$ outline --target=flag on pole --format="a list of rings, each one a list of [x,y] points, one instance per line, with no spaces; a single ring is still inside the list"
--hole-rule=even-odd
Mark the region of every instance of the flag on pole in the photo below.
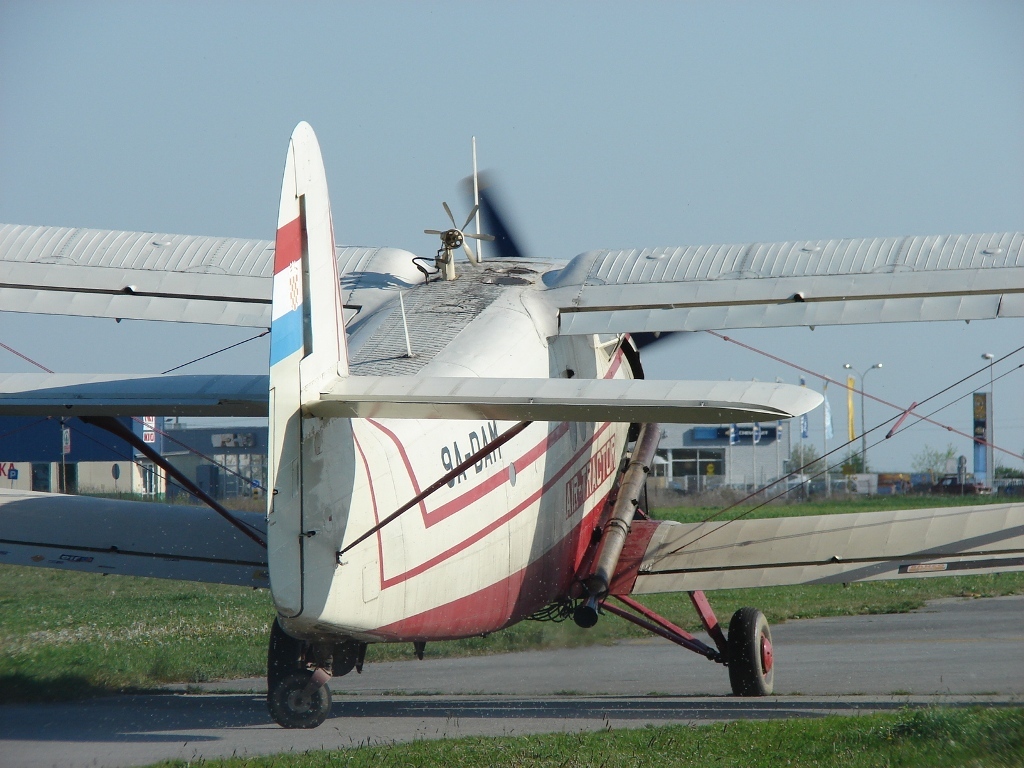
[[[851,442],[856,439],[854,405],[854,397],[853,399],[855,379],[851,375],[847,380],[847,396],[848,418],[848,438]]]
[[[826,394],[824,400],[825,436],[826,440],[831,440],[834,436],[832,418],[830,404]]]
[[[809,438],[809,428],[807,414],[802,414],[800,418],[800,435],[801,439],[805,439]],[[806,384],[805,377],[801,376],[800,379],[800,386],[805,388]]]
[[[730,425],[729,430],[729,445],[736,445],[738,442],[738,428],[735,423]]]

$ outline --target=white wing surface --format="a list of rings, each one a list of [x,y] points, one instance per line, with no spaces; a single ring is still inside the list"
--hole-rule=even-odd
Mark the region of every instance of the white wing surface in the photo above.
[[[624,558],[620,584],[633,593],[643,593],[845,582],[1024,570],[1024,504],[998,504],[990,505],[762,519],[739,520],[725,524],[718,520],[694,525],[663,522],[634,524],[632,563]]]
[[[0,490],[0,563],[61,569],[264,587],[269,587],[266,550],[233,528],[211,510],[204,508],[8,490]],[[236,512],[235,516],[259,535],[265,536],[266,523],[264,514]]]
[[[818,393],[794,385],[750,382],[670,381],[603,379],[508,379],[406,376],[398,377],[355,376],[338,378],[320,394],[319,400],[304,404],[304,409],[317,416],[330,417],[440,419],[492,419],[514,421],[592,421],[690,423],[727,423],[790,418],[815,408],[823,399]]]
[[[269,327],[274,256],[274,242],[262,240],[70,228],[0,225],[0,304],[4,311],[261,327]],[[337,246],[336,256],[347,303],[357,289],[388,287],[384,274],[400,281],[417,278],[411,263],[414,254],[398,249]]]
[[[636,250],[601,250],[579,255],[551,282],[560,311],[559,330],[562,334],[675,331],[764,327],[832,325],[933,320],[966,320],[1024,316],[1024,233],[1015,233],[757,243]]]
[[[157,413],[169,416],[266,416],[268,405],[268,375],[148,375],[98,374],[1,374],[0,379],[0,415],[111,416],[141,416]]]

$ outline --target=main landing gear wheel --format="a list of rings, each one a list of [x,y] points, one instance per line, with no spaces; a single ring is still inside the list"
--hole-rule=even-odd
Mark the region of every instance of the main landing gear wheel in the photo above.
[[[273,719],[284,728],[316,728],[325,721],[331,709],[331,696],[328,686],[324,684],[312,691],[308,690],[313,673],[307,670],[285,676],[268,690],[268,708]]]
[[[772,694],[774,677],[773,654],[770,628],[763,614],[755,608],[746,607],[738,610],[730,620],[727,643],[729,676],[733,693],[738,696],[764,696]]]
[[[272,625],[268,651],[268,682],[267,705],[272,718],[281,726],[287,728],[315,728],[325,721],[331,709],[331,694],[326,684],[310,691],[310,683],[314,673],[308,667],[306,659],[308,648],[306,643],[285,633],[276,618]]]

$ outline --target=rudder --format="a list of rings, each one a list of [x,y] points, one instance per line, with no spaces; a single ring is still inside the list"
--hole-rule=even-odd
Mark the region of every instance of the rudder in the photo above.
[[[330,205],[324,166],[316,137],[310,125],[301,121],[294,130],[290,139],[283,180],[276,239],[274,267],[270,365],[270,409],[269,474],[272,490],[268,497],[268,556],[273,597],[280,615],[291,618],[302,613],[304,538],[302,471],[302,431],[301,408],[304,400],[318,398],[321,382],[348,374],[347,351]]]

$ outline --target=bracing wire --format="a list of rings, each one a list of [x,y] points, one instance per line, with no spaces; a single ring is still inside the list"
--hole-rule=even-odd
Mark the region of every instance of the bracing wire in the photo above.
[[[216,355],[263,337],[271,333],[269,328],[260,333],[247,339],[232,344],[215,351],[189,361],[162,372],[161,375],[165,375]]]
[[[990,366],[986,365],[925,398],[910,409],[903,409],[880,398],[867,395],[866,396],[901,412],[865,431],[866,435],[902,418],[907,412],[918,419],[902,431],[922,422],[926,422],[940,426],[949,431],[975,440],[974,436],[933,420],[930,417],[970,395],[970,393],[963,395],[925,415],[917,414],[916,409],[988,370]],[[754,491],[703,520],[700,525],[710,523],[726,513],[764,493],[771,488],[860,440],[858,436],[854,439],[842,444],[784,476]],[[790,493],[792,489],[787,488],[773,496],[766,498],[760,503],[698,536],[680,545],[667,554],[675,554],[733,522],[743,519],[762,507]],[[712,335],[828,382],[837,384],[845,389],[849,387],[825,375],[803,367],[777,356],[713,331],[706,331]],[[844,463],[840,461],[830,465],[825,461],[825,468],[812,475],[811,480]],[[1024,350],[1023,345],[994,361],[1001,362]],[[997,377],[993,381],[1001,379],[1024,368],[1023,363]],[[1020,455],[1006,449],[994,447],[1012,457],[1024,459],[1024,455]],[[866,447],[874,448],[892,435],[888,435]],[[861,393],[854,387],[853,392]]]

